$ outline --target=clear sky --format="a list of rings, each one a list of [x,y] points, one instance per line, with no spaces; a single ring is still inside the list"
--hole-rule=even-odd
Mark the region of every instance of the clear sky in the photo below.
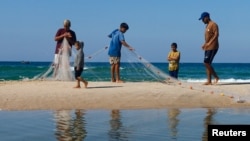
[[[131,28],[125,34],[125,39],[131,46],[135,48],[137,53],[150,62],[166,62],[166,56],[170,49],[170,44],[175,41],[178,45],[178,50],[181,51],[181,62],[203,62],[203,50],[200,48],[204,41],[204,31],[205,25],[198,19],[201,13],[205,11],[209,12],[211,19],[219,25],[220,34],[219,38],[220,48],[213,62],[224,62],[229,63],[234,62],[245,63],[249,63],[250,43],[250,0],[146,0],[1,0],[0,9],[0,15],[1,19],[0,26],[0,61],[19,61],[23,60],[32,61],[52,61],[54,56],[55,44],[54,37],[58,28],[63,27],[63,22],[65,18],[71,20],[71,29],[75,31],[78,39],[85,41],[85,46],[84,50],[85,54],[89,54],[93,53],[109,44],[110,39],[107,36],[110,32],[119,27],[121,22],[127,22]]]

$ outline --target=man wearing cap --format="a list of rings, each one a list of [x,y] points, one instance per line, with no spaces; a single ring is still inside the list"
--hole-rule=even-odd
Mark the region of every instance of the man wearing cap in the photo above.
[[[111,40],[109,48],[108,55],[110,56],[109,60],[111,65],[111,81],[113,82],[120,83],[124,82],[120,79],[120,65],[121,53],[121,49],[122,45],[126,47],[130,50],[133,50],[133,48],[125,41],[124,34],[129,28],[128,24],[126,23],[121,23],[120,26],[120,28],[115,30],[108,35],[109,38],[111,38]]]
[[[219,35],[219,30],[218,26],[215,22],[210,19],[210,14],[207,12],[203,12],[200,17],[199,20],[202,20],[205,25],[206,23],[205,34],[205,42],[202,46],[202,48],[205,52],[204,57],[204,64],[206,68],[207,78],[207,82],[203,84],[206,85],[212,85],[212,82],[211,77],[213,76],[215,79],[214,83],[216,84],[219,80],[219,78],[216,73],[212,65],[212,62],[219,48],[219,43],[218,39]]]

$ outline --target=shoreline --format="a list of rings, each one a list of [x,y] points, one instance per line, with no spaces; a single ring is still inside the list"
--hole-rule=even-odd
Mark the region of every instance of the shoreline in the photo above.
[[[33,81],[4,81],[0,82],[0,110],[60,110],[83,109],[87,110],[98,109],[148,109],[171,108],[248,108],[250,104],[249,100],[242,103],[237,103],[236,97],[240,97],[248,95],[249,91],[247,87],[249,88],[250,84],[223,84],[207,86],[203,86],[199,83],[194,84],[188,83],[180,85],[173,85],[156,82],[129,82],[123,83],[101,82],[95,82],[89,81],[88,88],[84,88],[81,83],[82,88],[73,88],[77,82],[73,81],[46,81],[37,80]],[[226,92],[232,92],[233,95],[227,95]]]

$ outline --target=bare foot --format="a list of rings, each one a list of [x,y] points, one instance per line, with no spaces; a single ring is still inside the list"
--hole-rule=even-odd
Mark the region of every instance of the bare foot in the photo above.
[[[82,88],[80,86],[76,86],[73,88]]]
[[[116,83],[123,83],[125,82],[121,80],[117,80]]]
[[[85,87],[86,88],[87,88],[88,82],[87,81],[84,83]]]
[[[111,82],[116,82],[116,79],[111,79]]]
[[[202,85],[212,85],[212,83],[211,82],[207,82]]]
[[[219,80],[218,76],[217,78],[215,78],[214,84],[217,84]]]

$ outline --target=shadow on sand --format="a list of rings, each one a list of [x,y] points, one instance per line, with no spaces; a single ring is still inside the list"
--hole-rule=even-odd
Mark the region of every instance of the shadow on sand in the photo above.
[[[216,85],[245,85],[250,84],[250,82],[229,82],[227,83],[220,83]]]
[[[113,88],[124,87],[122,86],[96,86],[94,87],[87,87],[87,89],[100,88]]]

